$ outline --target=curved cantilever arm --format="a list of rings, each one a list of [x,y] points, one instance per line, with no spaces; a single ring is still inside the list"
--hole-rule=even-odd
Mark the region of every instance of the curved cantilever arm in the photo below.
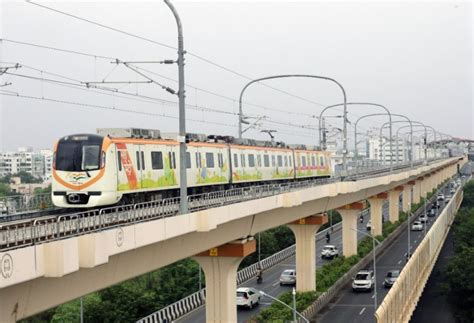
[[[313,75],[309,74],[283,74],[281,75],[276,75],[265,77],[259,78],[251,81],[246,84],[241,91],[239,98],[239,138],[242,138],[242,124],[243,118],[242,101],[243,95],[247,88],[251,85],[255,83],[260,81],[273,79],[284,78],[291,78],[295,77],[300,78],[300,77],[309,78],[321,79],[330,81],[335,83],[341,90],[343,95],[344,115],[344,120],[343,135],[344,133],[343,146],[344,151],[343,154],[343,160],[344,170],[347,170],[347,108],[346,104],[347,102],[347,98],[345,90],[343,86],[339,82],[332,78],[324,76]]]

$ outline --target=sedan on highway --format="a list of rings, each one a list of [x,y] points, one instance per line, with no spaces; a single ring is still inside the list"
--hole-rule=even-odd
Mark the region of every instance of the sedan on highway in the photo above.
[[[369,231],[371,230],[371,220],[369,220],[366,225],[366,230]]]
[[[437,209],[433,208],[428,211],[428,215],[429,217],[433,217],[436,216],[436,210]]]
[[[422,223],[419,221],[414,221],[411,227],[411,230],[414,231],[422,231],[423,229],[423,223]]]
[[[441,201],[445,199],[444,194],[440,193],[439,193],[437,197],[437,200],[440,201]]]
[[[337,247],[334,245],[325,245],[322,249],[321,254],[321,258],[332,259],[339,256],[339,252]]]
[[[426,214],[421,214],[419,217],[419,222],[424,223],[426,223],[428,219]]]
[[[374,274],[373,270],[360,270],[353,279],[352,286],[352,290],[356,292],[359,291],[371,291],[374,287]]]
[[[393,286],[393,285],[397,279],[400,273],[400,271],[398,270],[390,270],[389,273],[388,271],[384,280],[383,284],[385,288],[389,288]]]
[[[286,285],[295,285],[296,283],[296,270],[292,269],[287,269],[289,270],[284,270],[281,275],[279,280],[281,286]]]
[[[254,305],[258,305],[260,301],[261,296],[259,291],[253,288],[247,287],[241,287],[237,289],[236,294],[236,303],[238,307],[246,307],[250,309],[253,308]]]

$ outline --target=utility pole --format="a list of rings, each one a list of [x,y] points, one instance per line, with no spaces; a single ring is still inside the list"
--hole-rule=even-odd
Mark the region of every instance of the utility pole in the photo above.
[[[184,214],[188,213],[187,188],[187,180],[186,163],[187,159],[186,150],[186,136],[185,113],[185,97],[184,74],[184,45],[181,20],[173,4],[168,0],[163,0],[172,12],[176,20],[178,32],[178,60],[179,88],[178,92],[179,104],[179,137],[178,135],[180,161],[179,165],[180,183],[180,214]]]

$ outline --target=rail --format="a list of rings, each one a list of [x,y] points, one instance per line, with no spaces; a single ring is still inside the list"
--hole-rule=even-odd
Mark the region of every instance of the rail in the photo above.
[[[62,215],[41,217],[32,219],[0,223],[0,251],[14,249],[83,234],[123,225],[158,219],[177,215],[179,210],[180,197],[127,205],[116,206]],[[236,188],[226,190],[188,196],[189,211],[193,212],[205,209],[262,198],[297,190],[312,187],[329,183],[373,177],[389,171],[389,167],[375,167],[363,172],[350,172],[344,177],[338,177],[297,181],[274,184],[269,184]],[[410,168],[410,166],[399,165],[391,171],[393,173]]]

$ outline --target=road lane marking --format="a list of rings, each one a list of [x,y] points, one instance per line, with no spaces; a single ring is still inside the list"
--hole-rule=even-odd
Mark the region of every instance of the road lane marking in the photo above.
[[[402,260],[400,260],[399,259],[398,264],[401,264]]]
[[[365,306],[360,312],[359,315],[362,315],[366,308]]]
[[[275,286],[279,284],[279,281],[276,281],[276,282],[271,285],[274,286]]]
[[[374,299],[375,298],[375,294],[373,294],[371,298]]]

